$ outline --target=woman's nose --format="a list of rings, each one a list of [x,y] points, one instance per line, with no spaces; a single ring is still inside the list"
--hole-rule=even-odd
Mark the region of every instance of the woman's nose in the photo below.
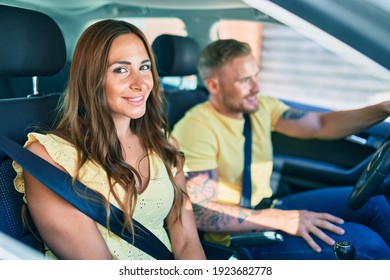
[[[134,74],[131,80],[130,81],[130,88],[135,91],[142,91],[142,89],[145,84],[143,79],[141,75],[139,74]]]

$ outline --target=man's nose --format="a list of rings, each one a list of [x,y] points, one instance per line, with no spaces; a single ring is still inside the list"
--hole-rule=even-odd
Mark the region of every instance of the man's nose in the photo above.
[[[251,79],[251,91],[252,93],[256,93],[259,92],[260,88],[260,82],[258,77],[257,76]]]

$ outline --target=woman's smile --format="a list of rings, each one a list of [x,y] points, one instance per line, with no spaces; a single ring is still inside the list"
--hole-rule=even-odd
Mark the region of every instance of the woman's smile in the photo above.
[[[128,104],[135,106],[139,106],[143,104],[144,102],[144,96],[139,96],[135,97],[123,97]]]

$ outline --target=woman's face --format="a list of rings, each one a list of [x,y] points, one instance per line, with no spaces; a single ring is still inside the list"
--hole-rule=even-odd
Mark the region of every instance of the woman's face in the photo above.
[[[108,57],[108,65],[105,89],[106,99],[114,121],[124,118],[137,119],[144,115],[146,108],[146,102],[152,89],[154,83],[151,68],[151,62],[146,49],[141,39],[136,35],[131,33],[119,36],[115,38],[111,46]]]

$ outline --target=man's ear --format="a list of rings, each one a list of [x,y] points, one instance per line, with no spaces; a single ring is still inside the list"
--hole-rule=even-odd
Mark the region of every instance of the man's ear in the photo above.
[[[213,95],[217,93],[219,88],[219,83],[217,78],[210,77],[205,81],[205,85],[207,88],[210,94]]]

